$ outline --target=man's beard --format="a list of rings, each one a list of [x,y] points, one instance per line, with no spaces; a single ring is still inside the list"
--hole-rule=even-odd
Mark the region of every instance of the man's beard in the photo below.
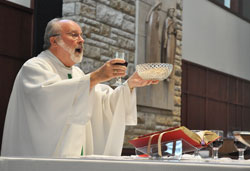
[[[64,48],[65,52],[66,50],[70,55],[71,60],[76,64],[76,63],[80,63],[82,61],[83,55],[83,49],[84,51],[83,45],[78,45],[77,49],[78,48],[81,48],[82,49],[81,52],[77,52],[76,49],[70,47],[66,44],[65,43],[61,38],[58,42],[59,45],[63,48]]]

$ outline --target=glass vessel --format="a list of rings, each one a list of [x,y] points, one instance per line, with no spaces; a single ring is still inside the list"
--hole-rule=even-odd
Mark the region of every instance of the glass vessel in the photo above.
[[[244,131],[233,131],[234,139],[234,145],[238,151],[239,153],[238,161],[239,160],[244,160],[244,152],[249,145],[249,142],[248,142],[250,139],[250,132]]]
[[[127,56],[126,56],[125,52],[122,52],[119,51],[115,52],[114,58],[124,59],[126,62],[124,63],[116,63],[113,65],[122,65],[127,66],[128,64],[127,60]],[[113,86],[117,86],[122,85],[122,81],[121,77],[117,78],[116,77],[116,81],[113,85]]]
[[[212,146],[212,157],[213,159],[217,159],[219,158],[218,155],[219,148],[223,145],[223,140],[224,132],[221,130],[211,130],[209,131],[216,133],[219,137],[220,135],[220,137],[211,143],[210,144],[211,148]]]

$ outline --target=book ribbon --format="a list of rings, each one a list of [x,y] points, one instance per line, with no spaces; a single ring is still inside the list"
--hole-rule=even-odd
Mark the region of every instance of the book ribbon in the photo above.
[[[158,155],[162,157],[162,153],[161,144],[162,136],[167,132],[163,132],[159,135],[158,140]]]
[[[150,136],[148,143],[147,150],[147,154],[150,155],[150,151],[152,150],[150,150],[151,146],[151,142],[154,136],[158,134],[154,134]]]

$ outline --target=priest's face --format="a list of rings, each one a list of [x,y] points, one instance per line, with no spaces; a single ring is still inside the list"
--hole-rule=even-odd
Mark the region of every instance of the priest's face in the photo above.
[[[80,63],[82,61],[83,51],[83,47],[84,46],[80,45],[75,48],[73,48],[66,44],[64,40],[60,39],[58,43],[68,54],[66,55],[69,55],[70,59],[75,63]]]
[[[68,63],[72,63],[68,66],[72,65],[76,63],[80,63],[82,60],[84,48],[83,45],[84,41],[82,37],[82,32],[80,27],[79,26],[79,25],[72,21],[67,21],[67,20],[61,24],[61,30],[60,37],[58,41],[58,44],[60,49],[63,53],[64,57]]]

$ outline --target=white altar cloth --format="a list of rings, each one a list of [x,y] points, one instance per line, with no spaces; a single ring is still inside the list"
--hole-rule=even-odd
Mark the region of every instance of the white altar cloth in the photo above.
[[[244,171],[242,170],[250,171],[250,160],[240,161],[228,159],[212,160],[198,159],[192,158],[194,159],[168,160],[159,160],[141,159],[134,157],[111,157],[105,156],[101,157],[95,156],[90,156],[90,157],[63,159],[39,158],[27,158],[5,157],[0,157],[0,171],[214,171],[212,170],[221,171],[233,171],[237,170]]]

